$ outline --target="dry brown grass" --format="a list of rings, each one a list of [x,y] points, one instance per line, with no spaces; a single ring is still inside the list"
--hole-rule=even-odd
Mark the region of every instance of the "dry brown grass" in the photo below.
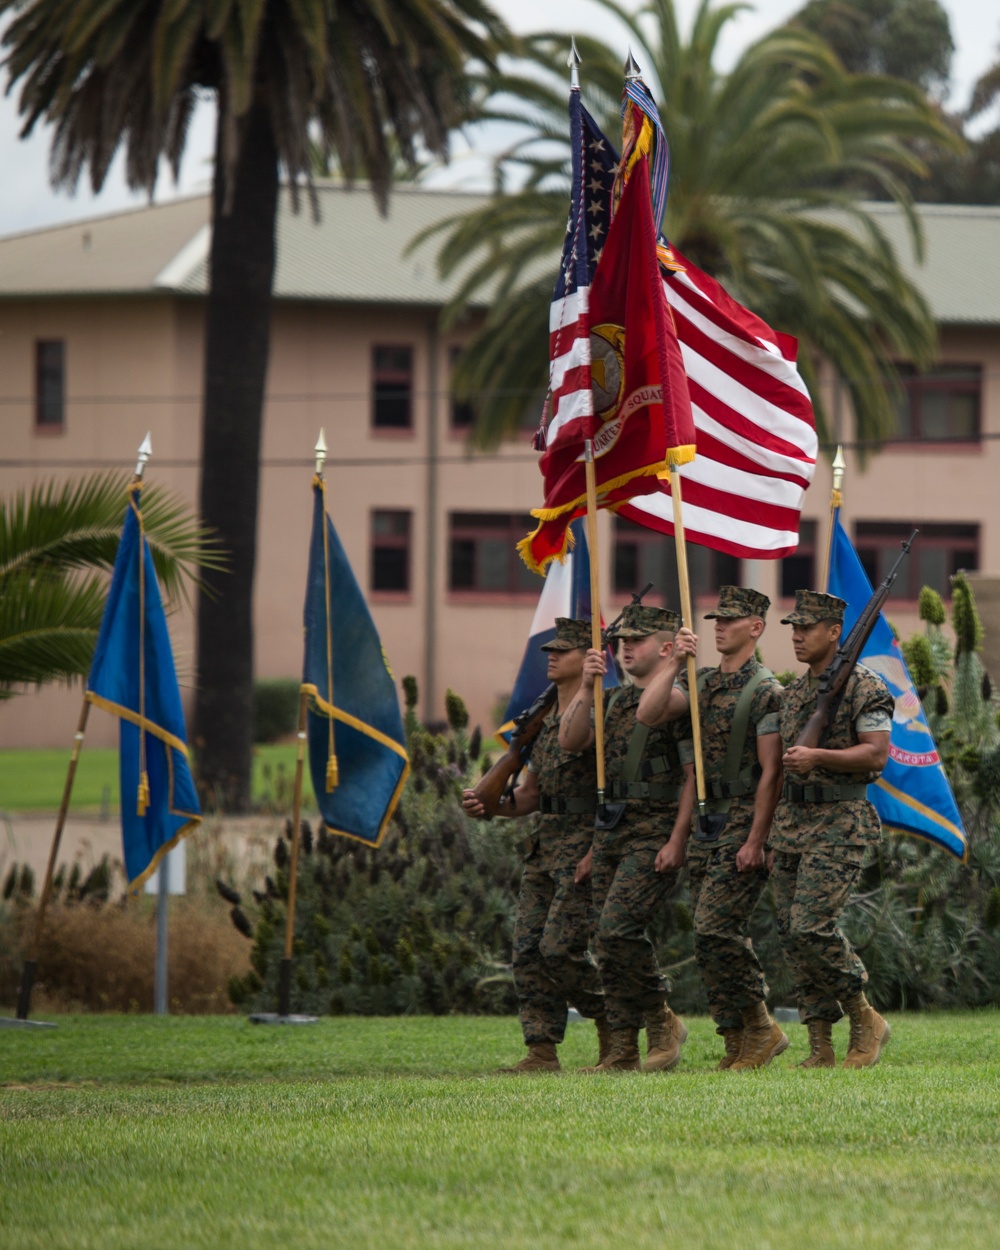
[[[53,907],[48,914],[40,950],[33,1008],[81,1011],[146,1012],[153,1011],[156,923],[154,899],[141,897],[99,908],[86,905]],[[226,986],[231,975],[243,975],[249,967],[250,943],[235,930],[224,907],[208,911],[199,899],[171,898],[168,928],[168,997],[171,1012],[190,1014],[233,1012]]]

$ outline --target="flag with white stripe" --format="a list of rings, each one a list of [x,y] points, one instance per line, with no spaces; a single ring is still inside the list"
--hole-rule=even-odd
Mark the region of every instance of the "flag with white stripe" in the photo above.
[[[682,349],[697,438],[697,458],[683,469],[685,536],[694,543],[743,558],[780,558],[796,549],[802,500],[814,474],[818,446],[811,400],[796,367],[796,339],[777,332],[733,299],[720,284],[672,249],[680,269],[662,269],[664,286]],[[616,509],[626,519],[667,534],[673,534],[673,513],[668,481],[663,480],[660,492],[632,500]]]
[[[797,340],[778,332],[732,298],[720,284],[660,239],[661,273],[684,361],[696,432],[697,457],[683,468],[685,534],[690,541],[737,557],[775,559],[796,550],[803,497],[814,475],[818,447],[812,403],[796,365]],[[582,105],[576,90],[569,99],[574,156],[574,185],[570,221],[550,317],[550,419],[536,446],[550,448],[568,438],[583,438],[595,424],[590,375],[589,289],[610,223],[612,193],[619,156]],[[668,481],[664,477],[655,492],[638,495],[611,507],[630,521],[672,535],[673,513]]]

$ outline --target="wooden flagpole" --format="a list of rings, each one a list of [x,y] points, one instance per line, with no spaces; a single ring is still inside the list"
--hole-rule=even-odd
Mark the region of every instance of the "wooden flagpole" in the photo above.
[[[284,952],[279,974],[279,1015],[287,1017],[290,1013],[290,991],[297,885],[298,851],[299,851],[302,797],[308,703],[308,695],[302,690],[300,697],[297,737],[297,753],[294,783],[291,843]]]
[[[585,444],[585,475],[587,506],[587,529],[590,567],[592,647],[597,650],[602,650],[600,588],[597,525],[596,475],[592,439],[586,439]],[[605,775],[603,686],[603,679],[597,679],[594,687],[595,742],[597,782],[597,801],[599,811],[604,807]]]
[[[56,864],[73,788],[91,705],[85,692],[55,827],[37,914],[35,918],[31,944],[23,968],[16,1013],[18,1020],[27,1021],[30,1007],[30,1002],[38,961],[46,911],[50,900]],[[150,436],[148,432],[138,450],[134,481],[140,482],[152,450]]]
[[[843,501],[842,491],[846,465],[843,454],[842,446],[838,445],[837,452],[832,464],[833,472],[833,478],[830,502],[828,530],[821,577],[817,588],[824,592],[828,592],[828,587],[832,553],[833,531],[835,517]]]
[[[681,481],[677,466],[670,463],[669,474],[674,526],[674,531],[683,624],[694,633],[694,627],[682,510],[682,494]],[[700,713],[697,695],[697,676],[696,659],[692,654],[687,656],[688,689],[695,762],[696,788],[699,818],[707,818],[707,800],[701,739]]]

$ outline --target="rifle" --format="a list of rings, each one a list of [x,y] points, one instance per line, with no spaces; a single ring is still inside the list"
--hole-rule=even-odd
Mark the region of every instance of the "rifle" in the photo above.
[[[843,696],[846,684],[876,623],[903,561],[908,554],[919,530],[915,528],[909,539],[901,544],[902,550],[887,576],[873,593],[847,638],[839,647],[832,662],[820,676],[816,708],[793,745],[815,748],[823,745]]]
[[[535,741],[556,700],[557,692],[555,683],[551,683],[532,704],[514,719],[510,741],[505,751],[475,786],[472,794],[484,807],[483,819],[490,820],[497,811],[504,796],[513,804],[513,792],[518,775],[528,760]],[[607,637],[622,620],[624,613],[620,613],[611,624],[602,631],[602,640],[607,646]],[[639,604],[654,585],[649,582],[641,591],[632,596],[632,604]]]

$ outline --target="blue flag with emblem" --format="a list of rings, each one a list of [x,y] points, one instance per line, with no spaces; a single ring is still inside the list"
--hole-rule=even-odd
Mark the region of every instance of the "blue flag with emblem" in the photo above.
[[[138,889],[156,869],[161,858],[201,821],[200,806],[190,770],[183,713],[168,630],[152,558],[143,530],[141,508],[141,482],[130,487],[128,505],[105,609],[85,693],[86,700],[120,718],[120,788],[124,861],[131,891]]]
[[[968,853],[967,840],[959,811],[918,696],[912,682],[899,643],[881,614],[861,656],[862,662],[884,678],[895,700],[888,762],[878,781],[867,792],[885,828],[923,838],[946,850],[964,862]],[[847,601],[843,633],[846,637],[872,593],[872,587],[854,547],[841,524],[838,511],[834,518],[828,591]]]
[[[522,660],[501,726],[494,735],[505,743],[509,738],[515,717],[530,706],[549,685],[547,671],[549,654],[540,650],[543,644],[556,637],[556,618],[561,617],[590,620],[592,611],[589,552],[584,518],[573,521],[569,529],[573,540],[564,562],[553,561],[548,568]],[[618,682],[612,654],[609,648],[604,683],[605,689],[617,686]]]
[[[302,690],[309,695],[308,730],[309,765],[317,803],[328,831],[379,846],[410,771],[398,695],[373,621],[325,506],[325,483],[318,476],[314,481],[314,513],[305,604],[305,652]]]

